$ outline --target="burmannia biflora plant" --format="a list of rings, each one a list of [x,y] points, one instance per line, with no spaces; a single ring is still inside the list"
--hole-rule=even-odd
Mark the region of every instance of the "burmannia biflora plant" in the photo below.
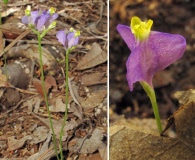
[[[133,84],[138,81],[139,81],[145,91],[150,99],[153,109],[154,114],[157,124],[159,132],[160,134],[162,131],[162,125],[160,119],[157,102],[156,101],[156,97],[152,82],[153,77],[155,73],[159,71],[164,69],[171,64],[182,57],[186,48],[186,40],[183,36],[176,34],[172,34],[154,31],[150,31],[152,26],[153,22],[150,18],[147,22],[142,22],[137,16],[132,17],[130,27],[124,25],[118,24],[117,29],[121,36],[124,40],[131,51],[131,53],[126,63],[127,73],[126,77],[129,85],[130,91],[133,91]]]
[[[25,15],[22,19],[22,23],[25,24],[27,24],[30,29],[37,35],[38,41],[39,57],[39,61],[41,73],[41,79],[43,92],[49,118],[51,130],[52,130],[52,137],[54,145],[55,152],[58,160],[59,160],[58,151],[57,152],[56,136],[54,130],[53,124],[51,116],[51,111],[50,113],[49,106],[48,97],[46,91],[44,80],[44,74],[42,58],[42,52],[41,41],[48,31],[52,29],[56,26],[56,21],[54,21],[58,16],[59,15],[55,13],[56,9],[52,7],[47,11],[48,10],[43,11],[39,10],[35,11],[25,10]]]
[[[80,33],[80,31],[76,31],[72,28],[68,29],[70,30],[62,30],[57,32],[56,36],[58,40],[64,47],[66,51],[66,81],[65,80],[66,84],[66,110],[64,116],[64,118],[60,134],[60,153],[61,157],[63,157],[62,152],[62,137],[64,132],[64,128],[66,121],[66,119],[68,111],[68,65],[69,63],[68,59],[69,55],[73,49],[74,50],[77,47],[74,47],[78,44]]]
[[[54,147],[57,159],[59,160],[63,160],[64,158],[63,156],[62,139],[64,132],[64,127],[66,123],[66,119],[68,111],[68,56],[72,50],[74,50],[79,41],[80,31],[75,31],[72,27],[68,30],[62,31],[58,31],[56,35],[57,38],[60,43],[65,47],[66,53],[66,99],[65,97],[66,105],[66,109],[62,126],[60,134],[60,143],[59,145],[60,157],[58,156],[58,152],[56,140],[56,136],[54,130],[53,124],[49,107],[48,98],[45,87],[44,80],[44,75],[42,59],[42,53],[41,42],[42,38],[46,35],[46,33],[55,27],[56,27],[56,23],[55,19],[59,18],[57,13],[55,13],[56,9],[52,7],[47,11],[48,10],[42,11],[41,10],[35,11],[25,10],[25,15],[22,19],[22,23],[27,24],[32,31],[37,35],[38,39],[39,54],[40,64],[41,76],[42,86],[43,92],[48,114],[49,116],[50,124],[52,132],[52,138],[54,143]]]

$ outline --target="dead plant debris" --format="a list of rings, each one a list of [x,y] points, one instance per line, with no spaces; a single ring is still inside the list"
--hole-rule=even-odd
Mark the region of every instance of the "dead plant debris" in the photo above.
[[[107,132],[106,124],[107,118],[106,114],[96,114],[98,108],[106,99],[107,63],[107,50],[107,1],[88,1],[78,0],[77,2],[65,1],[63,2],[58,0],[53,3],[53,1],[38,1],[22,2],[10,0],[7,7],[3,6],[1,9],[3,27],[0,36],[1,42],[5,41],[4,45],[0,44],[1,65],[0,72],[0,155],[0,159],[4,158],[9,159],[36,159],[47,160],[55,156],[52,141],[48,117],[40,81],[39,56],[36,35],[30,32],[28,28],[21,24],[21,19],[24,15],[25,8],[29,7],[33,10],[42,9],[47,9],[54,6],[59,14],[57,21],[57,27],[50,32],[44,37],[42,45],[45,80],[48,95],[51,114],[53,120],[55,133],[59,139],[59,135],[65,110],[65,75],[64,77],[65,64],[64,60],[65,54],[63,46],[57,40],[55,36],[57,31],[63,29],[72,27],[77,30],[81,30],[81,37],[78,47],[70,54],[69,80],[69,86],[70,90],[68,115],[63,137],[63,144],[64,156],[68,159],[93,159],[106,160]],[[97,79],[93,77],[98,73],[102,78]],[[99,87],[105,89],[101,91],[98,90]],[[90,112],[85,109],[91,108]],[[84,80],[87,76],[88,81]],[[4,57],[7,59],[6,64]],[[93,88],[98,85],[96,89]]]

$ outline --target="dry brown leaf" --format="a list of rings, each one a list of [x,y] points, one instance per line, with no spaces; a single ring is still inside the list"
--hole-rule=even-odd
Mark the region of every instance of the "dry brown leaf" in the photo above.
[[[66,121],[66,124],[64,128],[64,134],[62,138],[62,141],[65,141],[68,135],[67,132],[68,131],[74,129],[77,125],[78,127],[78,123],[73,119],[70,120],[72,121]],[[63,121],[64,120],[59,120],[61,121],[54,122],[54,131],[57,136],[58,140],[59,138],[59,134],[60,134]]]
[[[48,133],[46,141],[44,142],[40,150],[39,154],[43,153],[47,150],[49,149],[50,144],[52,137],[51,133]]]
[[[77,65],[76,70],[82,70],[86,69],[91,68],[107,61],[107,54],[104,50],[103,52],[101,48],[99,45],[100,44],[94,43],[93,43],[90,51],[81,59]]]
[[[63,101],[64,97],[59,96],[55,98],[54,98],[51,103],[52,104],[54,105],[49,106],[49,110],[52,112],[65,112],[66,108],[66,105]],[[68,106],[69,108],[69,103]]]
[[[20,10],[20,8],[13,7],[15,8],[10,8],[5,11],[1,13],[1,17],[6,17],[11,14],[15,12]]]
[[[4,87],[7,86],[7,79],[6,75],[2,74],[2,71],[0,69],[0,87]]]
[[[87,154],[82,154],[80,155],[78,160],[105,160],[103,159],[102,159],[100,153],[93,153],[95,154],[85,155]]]
[[[8,79],[9,83],[10,83],[14,86],[18,88],[26,89],[28,86],[30,82],[31,74],[31,68],[35,68],[34,67],[32,60],[28,60],[22,61],[15,60],[14,63],[7,64],[6,66],[0,68],[1,69],[3,74],[7,74],[8,75]]]
[[[174,98],[175,98],[180,102],[178,103],[185,104],[189,102],[195,101],[195,89],[190,89],[187,91],[177,91],[177,92],[173,94]]]
[[[83,112],[82,111],[82,107],[77,105],[78,106],[71,105],[70,110],[69,108],[68,112],[71,112],[80,119],[82,120]]]
[[[45,140],[46,140],[46,139],[48,135],[49,130],[44,126],[39,126],[41,127],[36,128],[33,133],[32,136],[33,137],[30,143],[31,144],[36,144],[41,142]]]
[[[163,133],[174,123],[175,123],[177,135],[178,136],[180,141],[184,144],[190,148],[195,151],[195,128],[194,130],[195,122],[195,102],[190,102],[180,107],[167,121],[168,121],[167,125],[164,130]]]
[[[190,102],[181,107],[176,114],[174,114],[175,123],[176,129],[177,134],[182,143],[189,147],[195,151],[195,113],[195,104],[194,102]]]
[[[45,78],[45,82],[46,82],[52,86],[56,89],[57,89],[57,84],[55,78],[52,76],[48,76]]]
[[[35,60],[39,65],[39,54],[38,45],[28,44],[24,44],[26,45],[21,45],[14,47],[10,48],[6,54],[7,58],[18,57],[24,57]],[[49,67],[50,67],[55,63],[55,59],[53,55],[46,49],[43,46],[42,49],[42,57],[43,65],[45,65]]]
[[[31,126],[28,130],[32,132],[33,131],[37,128],[38,125],[36,124],[35,124],[31,125]]]
[[[13,136],[8,138],[8,150],[10,151],[18,149],[22,147],[26,141],[27,140],[29,140],[33,138],[29,135],[26,136],[18,140],[14,138],[16,137]]]
[[[99,149],[102,145],[103,144],[104,144],[102,140],[103,138],[103,130],[102,130],[98,128],[94,129],[94,130],[91,137],[90,138],[85,140],[81,148],[80,153],[84,153],[88,154],[89,153],[93,153]],[[79,139],[77,143],[79,144],[79,140],[80,141]]]
[[[169,160],[189,160],[194,159],[195,153],[195,152],[181,142],[180,142],[178,138],[172,138],[160,136],[158,135],[158,131],[155,132],[157,133],[150,132],[151,125],[156,127],[155,123],[156,123],[154,119],[153,119],[152,123],[147,123],[144,127],[139,118],[139,120],[142,125],[142,126],[141,126],[136,123],[132,123],[132,119],[128,120],[130,121],[123,120],[123,121],[119,120],[119,123],[115,122],[115,124],[111,125],[110,128],[110,143],[109,147],[110,159],[117,160],[125,160],[123,159],[133,160],[137,159],[142,160],[150,159]]]
[[[107,78],[104,78],[104,77],[103,73],[97,72],[96,73],[88,74],[84,74],[81,78],[81,83],[85,86],[89,86],[98,84],[102,84],[107,82]]]
[[[101,156],[101,160],[107,160],[107,145],[103,143],[98,150],[99,150],[100,156]]]
[[[29,159],[26,160],[46,160],[50,158],[48,157],[51,157],[56,154],[51,152],[53,151],[55,152],[53,149],[49,148],[50,146],[51,141],[52,137],[51,133],[48,133],[48,135],[47,139],[43,144],[40,149],[39,152],[38,152],[34,154],[27,158]]]
[[[14,86],[19,88],[26,89],[28,87],[30,76],[29,78],[29,74],[26,74],[24,69],[18,64],[12,63],[14,64],[9,64],[5,67],[2,67],[1,69],[3,73],[8,75],[9,79],[8,78],[9,83],[10,83]]]
[[[19,91],[12,88],[7,88],[7,89],[4,93],[4,99],[1,103],[7,107],[14,106],[12,105],[18,104],[21,99],[21,97]]]
[[[42,88],[42,84],[41,80],[37,79],[38,78],[33,78],[32,81],[33,85],[37,90],[40,95],[44,96],[44,93]],[[48,92],[51,87],[51,85],[46,82],[45,81],[45,85],[46,93],[48,93]]]
[[[75,81],[71,81],[71,85],[72,91],[76,99],[76,101],[77,99],[79,103],[83,102],[85,99],[84,98],[80,96],[79,91],[79,87],[76,83]]]
[[[36,102],[34,106],[34,110],[33,110],[35,114],[37,114],[39,110],[41,102],[41,100],[38,96],[36,99]]]
[[[81,106],[82,105],[84,110],[86,110],[91,109],[96,107],[102,102],[105,97],[107,93],[107,91],[105,90],[101,90],[96,92],[91,93],[91,94],[85,101],[81,102]]]
[[[77,99],[73,91],[73,90],[70,78],[68,78],[68,85],[71,97],[72,97],[74,102],[78,105],[80,106],[80,104]]]
[[[0,148],[3,150],[7,148],[7,144],[6,140],[1,140],[0,143]]]
[[[23,32],[27,29],[26,25],[25,25],[21,23],[6,23],[2,25],[2,29],[4,34],[6,38],[10,39],[14,39],[18,37],[18,36],[22,34],[22,32]]]
[[[23,103],[23,106],[28,106],[28,109],[31,113],[32,111],[37,114],[40,106],[41,100],[41,99],[39,96],[31,99],[29,99],[25,102],[27,103]]]
[[[0,30],[0,53],[3,51],[4,47],[4,46],[3,43],[4,45],[3,40],[3,36],[1,28]]]

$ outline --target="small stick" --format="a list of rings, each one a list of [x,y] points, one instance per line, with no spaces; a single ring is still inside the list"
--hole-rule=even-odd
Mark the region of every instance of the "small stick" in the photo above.
[[[20,40],[24,37],[29,33],[31,32],[30,28],[29,30],[27,30],[24,32],[19,36],[11,43],[2,51],[0,52],[0,56],[1,56],[6,52],[12,47]]]

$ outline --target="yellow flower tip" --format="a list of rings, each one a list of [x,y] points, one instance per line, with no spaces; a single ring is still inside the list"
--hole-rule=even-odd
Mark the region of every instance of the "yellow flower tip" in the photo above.
[[[49,13],[52,15],[56,12],[56,8],[52,7],[49,9]]]
[[[56,21],[53,21],[48,27],[48,29],[52,29],[56,27]]]
[[[74,32],[74,29],[72,27],[68,30],[71,32]]]
[[[81,32],[80,31],[76,31],[75,33],[75,37],[79,37]]]
[[[80,35],[80,31],[76,31],[71,27],[69,30],[69,32],[74,32],[74,36],[77,37],[81,36]]]
[[[25,11],[25,15],[28,16],[30,16],[31,12],[29,9],[26,9]]]
[[[150,19],[146,22],[142,22],[138,17],[134,16],[135,17],[132,17],[130,26],[131,26],[132,33],[135,35],[136,39],[140,40],[140,41],[144,40],[149,36],[150,32],[153,22],[154,21]]]
[[[54,21],[50,24],[53,24],[51,25],[55,27],[57,23],[58,22]]]

